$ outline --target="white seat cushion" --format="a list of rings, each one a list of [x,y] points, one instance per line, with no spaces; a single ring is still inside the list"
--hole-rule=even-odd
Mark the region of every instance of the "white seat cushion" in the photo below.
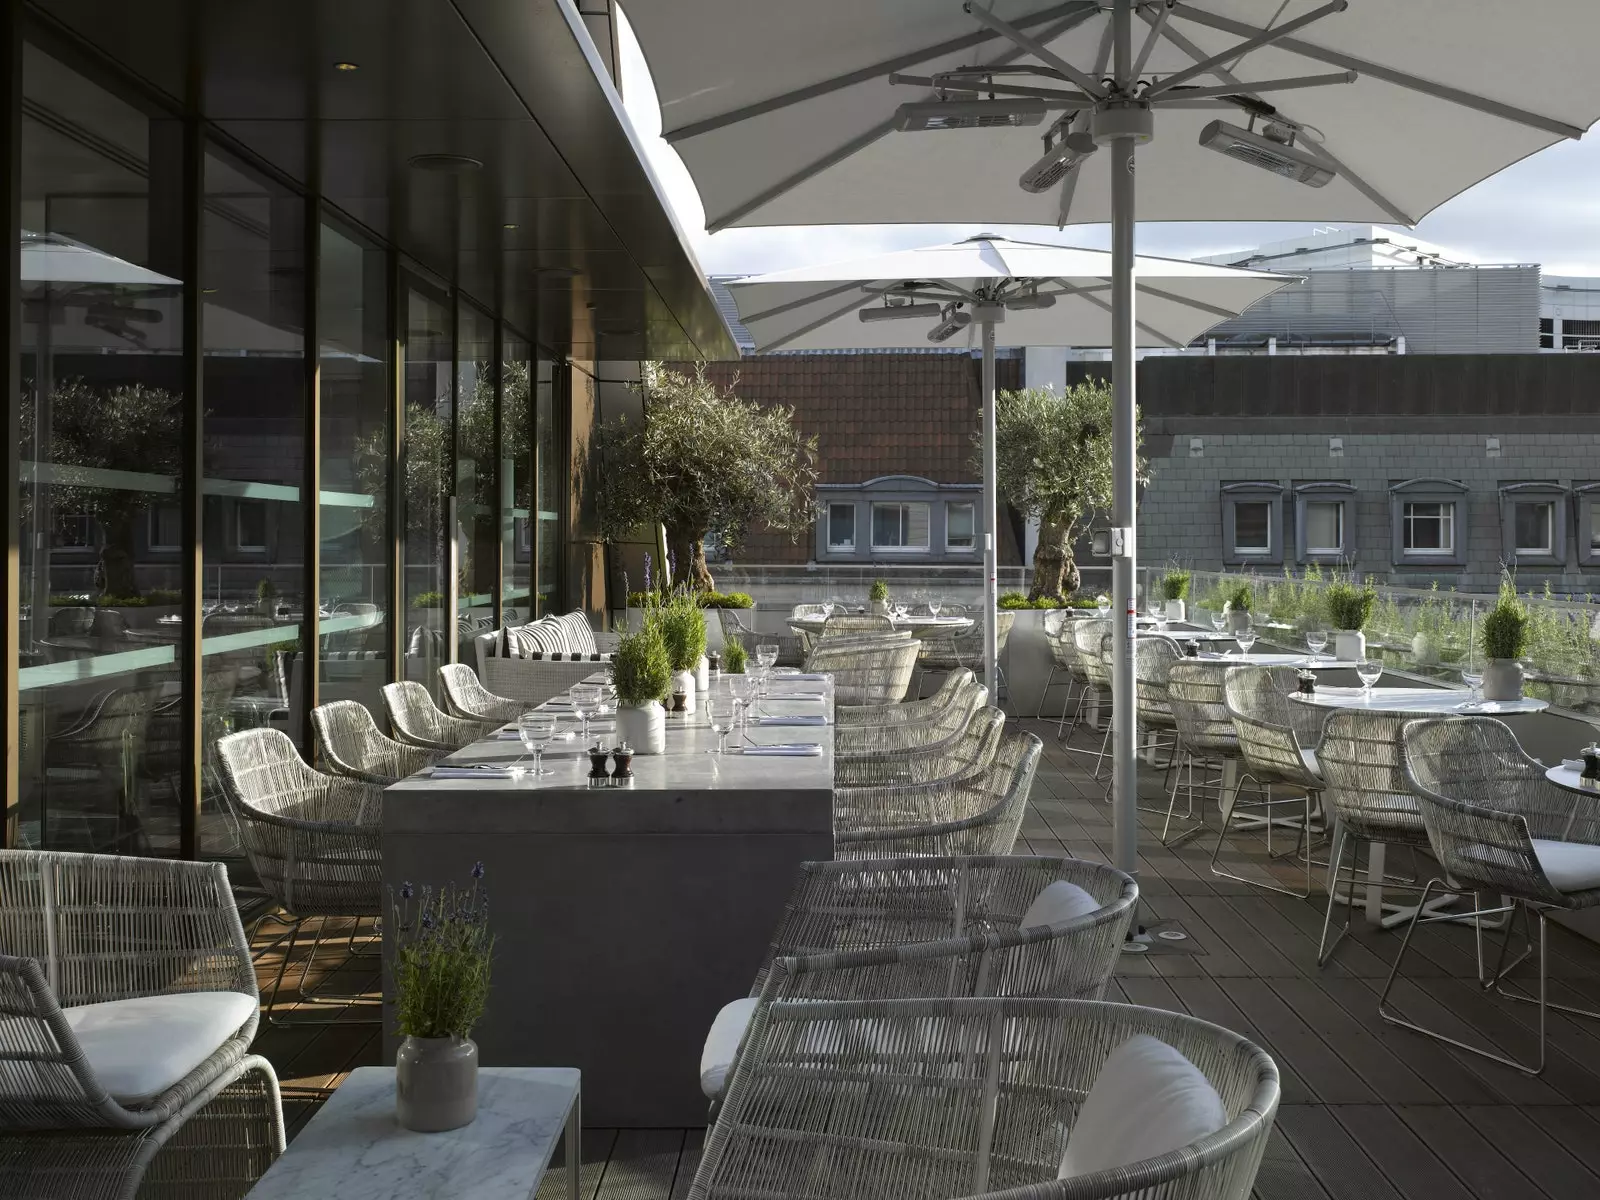
[[[1600,845],[1534,838],[1531,842],[1537,860],[1552,885],[1561,892],[1576,892],[1600,887]]]
[[[232,991],[203,991],[104,1002],[63,1008],[63,1015],[79,1042],[91,1070],[115,1101],[125,1106],[138,1106],[154,1100],[204,1062],[248,1021],[258,1007],[255,997]]]
[[[1176,1150],[1223,1128],[1228,1122],[1222,1100],[1201,1071],[1172,1046],[1142,1033],[1126,1040],[1108,1056],[1083,1103],[1069,1136],[1057,1178],[1065,1179],[1129,1165]]]
[[[1040,892],[1021,919],[1020,928],[1061,925],[1079,917],[1098,911],[1101,906],[1086,890],[1065,880],[1056,880]]]
[[[756,1009],[758,997],[745,997],[727,1004],[718,1013],[704,1043],[700,1068],[700,1079],[703,1092],[709,1099],[716,1099],[722,1095],[740,1043]]]

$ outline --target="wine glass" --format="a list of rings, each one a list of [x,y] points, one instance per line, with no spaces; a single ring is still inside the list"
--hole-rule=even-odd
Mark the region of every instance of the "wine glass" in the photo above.
[[[1483,680],[1483,668],[1470,659],[1461,667],[1461,678],[1470,690],[1474,701],[1480,700]]]
[[[739,702],[732,688],[716,688],[704,699],[709,726],[719,739],[715,750],[706,752],[722,755],[727,753],[726,746],[727,737],[737,724]]]
[[[1319,628],[1313,628],[1306,633],[1306,642],[1314,660],[1320,660],[1328,641],[1327,633]]]
[[[1111,602],[1109,597],[1102,593],[1097,596],[1096,601],[1096,611],[1099,618],[1106,618],[1109,614],[1111,606]]]
[[[769,669],[776,664],[781,647],[774,643],[759,643],[756,648],[756,657],[758,665],[764,670]]]
[[[536,776],[554,773],[542,768],[542,754],[545,746],[553,739],[556,729],[556,719],[553,714],[541,712],[527,712],[518,721],[519,734],[524,747],[534,755],[534,766],[528,773]]]
[[[581,735],[583,747],[588,747],[589,725],[590,718],[599,711],[601,695],[599,686],[588,684],[575,684],[569,690],[569,697],[574,715],[578,717],[581,723]]]
[[[1240,649],[1242,654],[1248,655],[1257,639],[1257,635],[1253,628],[1248,627],[1238,632],[1235,639]]]
[[[1381,661],[1363,658],[1356,666],[1355,670],[1363,688],[1363,698],[1370,701],[1371,690],[1381,677],[1383,672],[1383,665]]]
[[[748,673],[728,676],[728,688],[734,703],[733,725],[738,729],[747,723],[749,707],[755,695],[756,681],[754,676]]]
[[[938,618],[943,602],[942,597],[935,594],[929,596],[927,603],[928,609],[931,617]]]
[[[1225,629],[1228,619],[1228,613],[1224,610],[1215,610],[1210,614],[1210,618],[1214,631],[1220,633]]]

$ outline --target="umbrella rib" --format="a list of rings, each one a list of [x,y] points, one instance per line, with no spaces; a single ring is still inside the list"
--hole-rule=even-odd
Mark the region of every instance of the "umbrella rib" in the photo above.
[[[1251,82],[1247,85],[1253,95],[1279,91],[1296,90],[1354,83],[1359,77],[1359,73],[1351,70],[1337,73],[1283,78]],[[1155,102],[1164,107],[1182,102],[1228,97],[1239,93],[1239,85],[1224,84],[1219,86],[1187,89],[1175,96],[1165,96]]]
[[[1366,181],[1345,166],[1326,146],[1309,140],[1304,144],[1313,155],[1322,159],[1367,198],[1390,214],[1398,222],[1409,226],[1416,224],[1416,220]],[[1187,38],[1169,25],[1163,31],[1163,36],[1184,53],[1198,60],[1204,53]],[[1251,85],[1239,80],[1225,69],[1215,68],[1211,73],[1226,85],[1237,87],[1240,92],[1248,94]]]
[[[1250,33],[1245,41],[1223,52],[1201,59],[1189,67],[1163,78],[1151,86],[1145,93],[1146,98],[1153,98],[1192,79],[1208,74],[1230,62],[1243,57],[1254,50],[1268,45],[1279,44],[1290,34],[1328,16],[1344,12],[1348,7],[1348,0],[1331,0],[1326,4],[1272,29],[1259,29],[1249,26]]]
[[[768,352],[782,348],[803,336],[839,318],[859,305],[859,298],[855,298],[848,304],[762,347],[762,352]],[[750,323],[745,322],[747,329]]]
[[[987,10],[968,1],[964,6],[965,11],[981,24],[1000,33],[1022,50],[1032,55],[1041,62],[1059,71],[1069,80],[1097,99],[1103,99],[1107,92],[1087,74],[1049,49],[1045,42],[1030,37],[1015,25],[1003,20]]]
[[[1136,281],[1137,290],[1151,296],[1217,316],[1221,319],[1233,319],[1239,315],[1238,311],[1228,309],[1198,300],[1189,298]]]
[[[749,199],[735,206],[713,220],[707,219],[707,233],[715,233],[727,228],[745,216],[784,195],[815,175],[833,166],[870,145],[896,128],[896,118],[892,115],[883,121]],[[1097,3],[1075,10],[1045,33],[1045,40],[1053,40],[1099,12]],[[1014,47],[997,56],[989,65],[999,68],[1021,57],[1022,51]]]
[[[852,281],[819,293],[812,293],[800,298],[748,316],[741,316],[741,322],[745,325],[785,313],[812,303],[861,288],[859,281]],[[737,299],[736,285],[729,285],[728,291]]]
[[[1338,51],[1322,47],[1293,38],[1283,38],[1275,43],[1276,48],[1358,72],[1396,85],[1510,121],[1572,139],[1581,138],[1585,129],[1566,122],[1446,85],[1437,83]],[[1173,9],[1174,16],[1219,30],[1248,36],[1262,32],[1254,26],[1188,6]]]
[[[948,54],[974,47],[1003,36],[999,31],[985,29],[914,51],[762,101],[661,133],[669,144],[688,139],[775,111]],[[1063,16],[1080,21],[1098,13],[1098,4],[1089,0],[1072,0],[1019,20],[1019,27],[1042,24]],[[1050,38],[1058,37],[1062,31],[1051,31]]]
[[[1058,203],[1058,231],[1063,230],[1068,221],[1068,217],[1081,171],[1081,167],[1073,167],[1061,182]]]

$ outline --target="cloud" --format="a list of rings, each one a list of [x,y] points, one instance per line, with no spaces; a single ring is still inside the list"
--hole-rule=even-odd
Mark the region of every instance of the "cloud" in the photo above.
[[[1591,140],[1559,143],[1510,167],[1446,203],[1417,226],[1416,236],[1446,249],[1457,259],[1487,263],[1541,263],[1548,274],[1600,277],[1600,135]],[[661,117],[647,65],[624,15],[618,18],[619,68],[625,105],[681,225],[688,233],[703,268],[711,274],[750,274],[946,242],[986,231],[1091,248],[1109,247],[1108,228],[1102,225],[1072,225],[1062,232],[1040,227],[957,225],[903,225],[783,227],[726,230],[710,236],[704,232],[704,212],[693,180],[674,149],[660,137]],[[1142,253],[1185,258],[1249,249],[1312,230],[1306,223],[1143,223],[1138,228],[1137,248]]]

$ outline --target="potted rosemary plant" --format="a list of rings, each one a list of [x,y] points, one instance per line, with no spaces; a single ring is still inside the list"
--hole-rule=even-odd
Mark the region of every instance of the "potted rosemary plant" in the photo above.
[[[1347,581],[1337,581],[1328,586],[1324,595],[1329,621],[1335,631],[1334,652],[1336,659],[1351,662],[1359,662],[1366,658],[1366,645],[1363,631],[1377,598],[1375,589],[1370,586],[1359,588]]]
[[[1230,632],[1237,634],[1251,628],[1251,610],[1253,602],[1253,593],[1249,584],[1241,583],[1228,592],[1224,610],[1227,615],[1227,626]]]
[[[889,589],[887,582],[882,579],[877,579],[872,583],[869,592],[870,611],[875,614],[886,615],[888,611]]]
[[[659,624],[669,663],[673,674],[671,692],[685,694],[685,714],[691,714],[696,711],[695,694],[710,687],[705,657],[706,637],[704,617],[693,596],[685,592],[677,592],[660,609]]]
[[[1520,660],[1526,651],[1529,625],[1529,615],[1526,607],[1518,597],[1512,580],[1503,577],[1496,606],[1483,618],[1480,637],[1486,661],[1481,693],[1486,700],[1497,701],[1522,699],[1524,676]]]
[[[1191,574],[1186,570],[1175,568],[1166,573],[1163,580],[1163,593],[1166,604],[1166,615],[1168,620],[1181,623],[1186,621],[1186,600],[1191,584]]]
[[[640,630],[622,636],[612,659],[612,680],[618,696],[617,730],[619,739],[632,747],[636,754],[663,754],[665,749],[665,712],[659,702],[670,691],[672,673],[660,626],[659,609],[646,612]]]
[[[481,861],[472,867],[473,884],[468,888],[403,885],[392,909],[397,1030],[404,1038],[396,1056],[397,1119],[403,1128],[420,1132],[440,1132],[461,1127],[475,1119],[477,1104],[478,1049],[469,1034],[483,1015],[489,990],[494,937],[488,927],[488,899],[481,885],[485,870]]]

